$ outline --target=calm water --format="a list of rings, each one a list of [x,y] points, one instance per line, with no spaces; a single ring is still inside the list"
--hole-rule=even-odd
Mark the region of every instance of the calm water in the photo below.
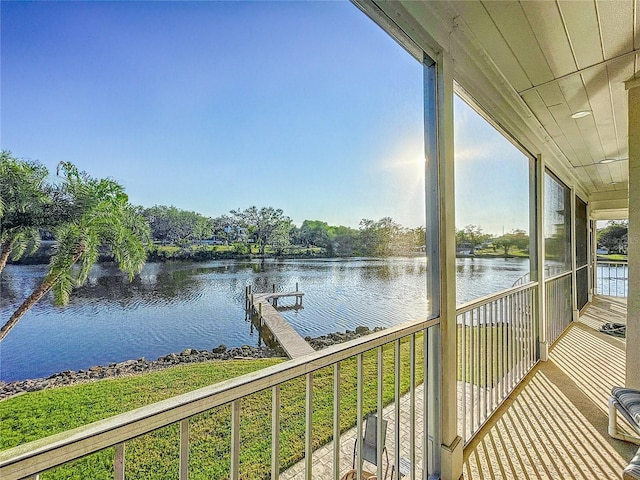
[[[282,313],[301,335],[317,336],[362,325],[370,327],[394,325],[427,316],[425,273],[427,261],[423,258],[395,258],[391,259],[340,259],[316,260],[219,261],[204,263],[179,263],[147,264],[140,276],[131,283],[112,266],[95,266],[86,285],[73,294],[69,305],[61,308],[53,306],[52,298],[47,297],[29,311],[0,345],[0,379],[6,381],[47,376],[60,371],[85,369],[91,366],[142,357],[151,359],[187,348],[210,349],[222,343],[228,346],[258,345],[260,336],[245,319],[244,304],[245,286],[250,285],[257,292],[271,291],[273,283],[279,291],[294,290],[297,281],[304,294],[304,309]],[[516,279],[529,270],[528,259],[457,259],[458,299],[460,303],[510,287]],[[42,277],[47,266],[10,266],[6,267],[0,280],[0,318],[4,322]]]

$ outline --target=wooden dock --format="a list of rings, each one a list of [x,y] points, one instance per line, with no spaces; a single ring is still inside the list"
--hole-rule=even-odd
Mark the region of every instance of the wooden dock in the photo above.
[[[280,314],[276,308],[279,299],[284,298],[295,298],[296,306],[302,306],[302,301],[303,293],[297,290],[294,292],[278,292],[253,294],[248,286],[247,293],[247,309],[259,316],[260,325],[265,326],[269,329],[287,354],[291,359],[300,357],[314,352],[314,350],[288,323]]]

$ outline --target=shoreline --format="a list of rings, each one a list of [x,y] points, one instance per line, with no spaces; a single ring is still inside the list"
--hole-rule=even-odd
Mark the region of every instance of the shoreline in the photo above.
[[[200,363],[209,361],[250,360],[269,358],[279,358],[288,359],[278,349],[265,346],[259,347],[244,345],[240,347],[227,348],[224,343],[210,350],[200,350],[188,348],[179,353],[170,353],[155,360],[147,360],[143,357],[105,365],[98,365],[76,371],[70,370],[55,373],[45,378],[26,379],[9,382],[0,381],[0,401],[19,395],[41,390],[76,385],[106,379],[121,378],[164,370],[173,367],[193,363]],[[359,326],[355,331],[347,330],[343,333],[337,332],[312,338],[307,336],[305,340],[317,351],[332,345],[352,340],[383,329],[378,326],[371,330],[367,327]]]

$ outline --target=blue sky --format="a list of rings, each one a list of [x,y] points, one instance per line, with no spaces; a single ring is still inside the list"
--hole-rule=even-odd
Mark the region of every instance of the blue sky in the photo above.
[[[282,208],[298,225],[305,219],[319,219],[356,227],[360,219],[390,216],[407,227],[424,224],[422,102],[422,66],[349,2],[2,2],[1,146],[19,157],[39,160],[53,171],[60,160],[70,161],[95,177],[113,177],[125,186],[132,202],[145,206],[164,204],[215,216],[252,205]],[[489,231],[515,228],[512,211],[478,209],[478,194],[467,200],[469,189],[463,182],[459,189],[459,225],[478,224]],[[476,153],[494,163],[498,149],[472,115],[456,104],[456,120],[465,133],[455,143],[459,152]],[[462,179],[475,164],[463,155],[457,174]],[[504,163],[481,171],[504,173]],[[483,202],[498,201],[492,192],[483,194]]]

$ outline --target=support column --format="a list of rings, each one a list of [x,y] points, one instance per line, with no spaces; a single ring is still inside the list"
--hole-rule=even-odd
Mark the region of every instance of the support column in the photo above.
[[[545,262],[546,255],[545,248],[544,225],[544,179],[545,167],[544,158],[540,154],[537,159],[535,168],[536,186],[536,196],[533,208],[536,210],[531,215],[535,215],[536,229],[535,227],[536,238],[536,266],[537,274],[535,279],[538,281],[538,324],[539,346],[539,359],[547,362],[549,346],[547,336],[546,301],[546,296],[545,281],[546,277]]]
[[[571,289],[572,303],[572,321],[577,322],[579,318],[579,311],[577,305],[577,268],[576,245],[576,194],[575,189],[572,185],[571,190],[571,235],[571,261],[572,283]]]
[[[455,203],[453,115],[454,88],[450,57],[443,53],[438,60],[438,84],[439,168],[440,196],[439,201],[440,215],[441,319],[441,413],[442,417],[441,428],[441,480],[457,480],[462,476],[463,464],[463,442],[457,431],[457,341],[455,247]]]
[[[625,85],[628,92],[629,179],[629,220],[628,243],[628,264],[629,268],[628,283],[626,358],[626,386],[628,387],[640,389],[640,72],[637,72],[631,80],[627,81]]]

